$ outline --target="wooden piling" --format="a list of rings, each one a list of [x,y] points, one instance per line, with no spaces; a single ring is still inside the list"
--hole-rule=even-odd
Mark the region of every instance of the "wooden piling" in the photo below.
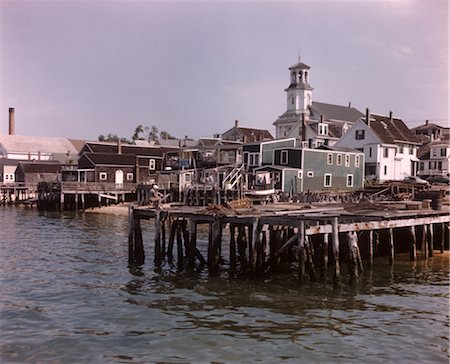
[[[189,233],[187,239],[188,239],[187,244],[187,263],[188,261],[187,268],[190,270],[194,270],[195,266],[196,245],[197,233],[197,227],[196,223],[193,219],[189,219],[191,220],[188,220],[188,227]]]
[[[138,265],[144,264],[145,259],[145,255],[143,245],[142,232],[141,230],[140,219],[134,215],[134,210],[132,205],[131,205],[128,212],[129,230],[128,236],[129,248],[129,264]]]
[[[332,237],[334,266],[334,286],[339,288],[340,284],[340,273],[339,252],[339,240],[338,221],[338,217],[334,217],[332,221]]]
[[[392,228],[390,228],[389,231],[389,263],[392,265],[394,262],[394,232]]]
[[[422,234],[421,251],[425,259],[427,259],[428,255],[428,226],[429,225],[425,224],[423,226]]]
[[[168,243],[167,256],[169,262],[172,262],[173,260],[173,249],[175,237],[176,233],[177,225],[178,224],[176,220],[172,220],[170,226],[170,234]]]
[[[231,272],[235,272],[236,268],[236,245],[235,232],[236,228],[235,224],[230,223],[229,225],[230,235],[230,245],[229,250],[230,258],[229,256],[230,262],[230,268]]]
[[[299,258],[298,275],[298,279],[300,283],[303,283],[305,275],[306,252],[305,247],[305,229],[304,220],[301,220],[300,223],[298,237],[298,250]]]
[[[440,248],[440,252],[442,253],[444,252],[445,238],[445,237],[447,233],[445,226],[445,223],[441,223],[441,237]]]
[[[220,248],[221,241],[222,235],[222,223],[220,217],[216,215],[212,223],[210,223],[210,232],[209,236],[210,236],[208,247],[208,273],[211,275],[215,275],[219,273]]]
[[[417,242],[416,237],[415,226],[411,226],[410,229],[411,234],[410,253],[410,260],[415,261],[416,261],[417,257],[417,250],[416,246]]]
[[[316,282],[318,281],[317,274],[314,261],[314,251],[311,239],[309,236],[305,236],[305,239],[304,243],[307,261],[308,263],[308,268],[311,282]]]
[[[182,228],[181,224],[177,224],[176,234],[177,248],[177,269],[182,270],[184,266],[183,244],[182,233]]]
[[[155,231],[154,234],[155,238],[154,255],[154,263],[156,267],[160,267],[161,265],[161,211],[157,209],[154,223],[154,227]]]
[[[368,249],[369,259],[369,266],[372,267],[373,267],[374,259],[374,234],[373,230],[370,230],[369,233],[369,245]]]
[[[322,250],[323,262],[323,269],[322,271],[324,276],[326,276],[326,273],[328,269],[328,264],[329,244],[329,234],[323,234]]]
[[[429,236],[428,253],[429,257],[433,257],[434,243],[434,239],[433,224],[429,224]]]

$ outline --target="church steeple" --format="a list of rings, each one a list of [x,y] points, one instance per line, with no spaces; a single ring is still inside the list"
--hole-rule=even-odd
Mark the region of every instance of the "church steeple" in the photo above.
[[[309,74],[310,66],[307,65],[301,62],[299,57],[299,62],[289,68],[290,74],[290,86],[285,90],[287,93],[287,111],[293,111],[296,113],[308,113],[308,108],[312,103],[312,94],[313,88],[309,84]]]

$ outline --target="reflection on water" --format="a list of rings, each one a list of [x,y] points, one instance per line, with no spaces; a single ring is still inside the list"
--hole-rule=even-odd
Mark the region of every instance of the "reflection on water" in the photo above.
[[[126,218],[121,217],[70,213],[40,214],[36,211],[11,208],[0,210],[0,220],[5,227],[1,234],[1,301],[1,362],[107,363],[190,362],[284,362],[288,363],[309,362],[357,363],[406,362],[449,363],[449,262],[447,253],[413,263],[400,257],[391,268],[384,259],[377,259],[373,271],[367,270],[359,283],[353,287],[345,283],[336,291],[331,285],[322,283],[298,285],[294,275],[280,275],[259,280],[229,279],[226,273],[218,277],[208,278],[204,272],[196,275],[166,269],[156,274],[151,263],[133,271],[127,269]],[[144,241],[151,242],[151,227],[146,227]]]

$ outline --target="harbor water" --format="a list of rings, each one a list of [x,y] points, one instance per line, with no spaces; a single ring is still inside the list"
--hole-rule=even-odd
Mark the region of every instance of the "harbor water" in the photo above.
[[[384,257],[375,258],[374,269],[366,269],[359,283],[351,286],[343,275],[342,288],[334,289],[331,283],[309,283],[299,286],[294,274],[272,276],[254,280],[229,277],[226,272],[211,279],[205,271],[198,274],[179,273],[166,265],[161,272],[155,272],[152,260],[152,226],[143,222],[147,262],[140,270],[128,269],[127,217],[82,213],[41,213],[34,209],[6,207],[0,209],[0,363],[427,363],[449,363],[449,254],[437,252],[434,257],[411,262],[407,256],[397,257],[392,267]],[[198,237],[206,241],[206,233]]]

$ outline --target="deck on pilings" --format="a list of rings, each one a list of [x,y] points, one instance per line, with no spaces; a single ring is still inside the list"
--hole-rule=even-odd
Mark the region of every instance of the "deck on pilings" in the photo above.
[[[351,277],[355,280],[364,270],[363,257],[371,266],[379,246],[384,245],[389,261],[393,264],[396,252],[409,252],[411,260],[431,257],[435,250],[443,252],[445,246],[448,250],[448,227],[450,220],[447,205],[440,210],[425,209],[420,202],[398,202],[375,204],[321,204],[314,206],[307,204],[281,204],[255,205],[250,208],[230,209],[222,206],[194,207],[181,206],[159,209],[131,206],[129,213],[129,264],[144,264],[144,243],[139,220],[155,220],[154,264],[158,267],[166,260],[174,260],[172,249],[176,246],[178,269],[189,270],[207,265],[210,274],[216,274],[223,266],[224,256],[228,257],[228,267],[230,271],[243,270],[252,276],[276,272],[281,265],[297,265],[299,279],[303,281],[307,272],[313,280],[329,268],[333,267],[335,285],[340,283],[340,266],[344,261],[351,266]],[[196,227],[201,224],[209,224],[209,237],[207,258],[197,249]],[[223,241],[223,231],[228,227],[229,244]]]

